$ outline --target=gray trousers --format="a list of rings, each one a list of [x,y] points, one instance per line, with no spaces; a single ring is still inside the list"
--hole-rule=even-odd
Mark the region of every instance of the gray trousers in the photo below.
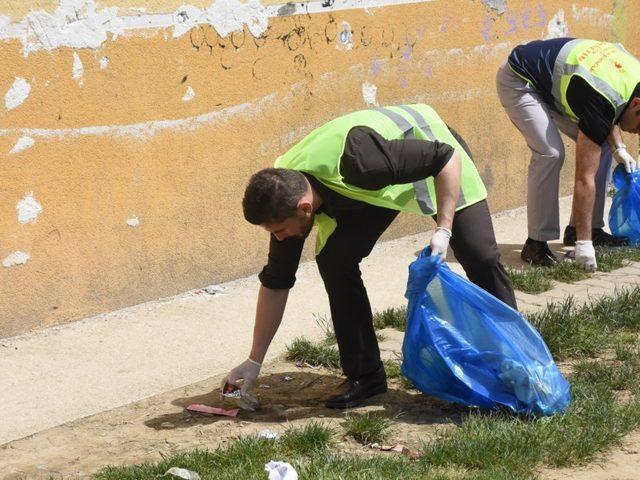
[[[524,137],[531,151],[531,159],[528,169],[527,196],[528,236],[532,239],[542,241],[556,240],[560,236],[559,213],[559,187],[560,171],[566,154],[560,131],[576,141],[578,134],[578,126],[567,117],[557,112],[548,106],[537,91],[520,77],[505,63],[499,69],[497,75],[497,91],[501,103],[512,122]],[[604,228],[604,209],[608,178],[611,166],[612,154],[607,142],[602,147],[600,165],[595,178],[596,194],[592,219],[592,228]],[[574,225],[572,217],[570,224]]]

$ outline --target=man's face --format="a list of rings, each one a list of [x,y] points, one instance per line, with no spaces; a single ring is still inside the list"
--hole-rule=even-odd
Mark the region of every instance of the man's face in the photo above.
[[[281,241],[289,237],[306,238],[309,234],[313,226],[314,216],[312,210],[310,213],[299,208],[294,215],[278,223],[273,223],[261,225],[264,229],[275,236],[277,240]]]
[[[626,110],[622,116],[619,123],[620,128],[624,131],[631,133],[640,134],[640,97],[635,97],[631,102]]]

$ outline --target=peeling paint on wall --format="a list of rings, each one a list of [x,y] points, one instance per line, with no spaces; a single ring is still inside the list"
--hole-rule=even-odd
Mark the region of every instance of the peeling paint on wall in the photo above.
[[[173,28],[173,37],[182,36],[195,26],[203,24],[211,25],[223,38],[235,31],[246,27],[255,37],[259,37],[267,30],[269,18],[286,15],[309,14],[352,9],[363,9],[372,15],[372,9],[386,6],[430,2],[435,0],[336,0],[328,4],[324,2],[288,3],[283,11],[283,5],[262,5],[259,0],[251,0],[245,3],[239,0],[215,0],[210,7],[202,9],[186,4],[173,13],[164,13],[117,16],[117,7],[98,9],[95,0],[60,0],[60,4],[52,14],[44,10],[32,11],[19,23],[9,23],[8,17],[0,17],[0,40],[18,39],[23,43],[23,55],[43,49],[51,50],[63,47],[76,48],[98,48],[106,41],[109,33],[115,39],[126,31],[156,28]]]
[[[75,81],[80,85],[82,85],[83,81],[82,79],[84,74],[84,68],[81,60],[77,52],[73,52],[73,59],[72,76]]]
[[[109,57],[105,56],[103,56],[100,60],[100,68],[103,70],[107,68],[109,63]]]
[[[336,43],[336,48],[340,50],[351,50],[353,47],[353,33],[350,24],[347,22],[343,22],[342,25],[341,30],[339,34],[339,42]]]
[[[84,136],[91,136],[112,135],[116,137],[129,137],[139,140],[145,140],[151,138],[161,131],[169,129],[193,131],[203,125],[215,124],[220,121],[225,121],[245,112],[256,116],[265,106],[272,105],[277,96],[275,92],[256,100],[186,118],[165,120],[156,120],[125,125],[105,125],[74,128],[52,129],[24,128],[0,129],[0,136],[15,135],[26,135],[34,137],[62,139]],[[280,104],[292,101],[296,92],[304,85],[300,82],[292,84],[286,98],[279,98]]]
[[[5,105],[7,110],[11,110],[17,107],[23,103],[30,94],[31,87],[25,79],[21,77],[17,77],[11,87],[5,95]]]
[[[376,98],[377,94],[377,86],[371,83],[365,82],[362,86],[362,92],[364,100],[367,105],[374,106],[379,106]]]
[[[25,194],[25,197],[17,203],[16,208],[18,215],[18,221],[22,224],[31,222],[35,222],[39,215],[43,210],[42,206],[38,203],[34,197],[33,191]]]
[[[183,101],[188,102],[186,101],[191,101],[195,96],[195,92],[191,86],[188,86],[186,91],[182,98]]]
[[[30,255],[24,252],[20,251],[15,251],[5,258],[2,263],[3,267],[8,268],[19,265],[25,265],[30,258]]]
[[[128,225],[135,228],[139,226],[139,220],[137,216],[134,216],[126,220],[127,225]]]
[[[9,153],[13,154],[21,152],[29,148],[35,144],[35,140],[28,136],[21,136]]]
[[[548,39],[565,37],[569,36],[569,28],[567,23],[565,19],[565,14],[563,9],[560,9],[554,16],[549,23],[547,29],[547,33],[543,39]]]
[[[482,0],[482,3],[489,8],[493,10],[497,11],[498,15],[502,15],[505,12],[506,8],[506,0]]]

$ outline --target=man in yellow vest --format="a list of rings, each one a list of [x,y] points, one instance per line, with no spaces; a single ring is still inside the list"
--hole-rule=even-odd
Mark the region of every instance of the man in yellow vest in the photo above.
[[[628,244],[628,238],[613,236],[604,231],[604,207],[612,154],[630,172],[635,170],[637,162],[629,153],[621,138],[621,130],[640,134],[640,62],[620,45],[592,40],[560,38],[527,43],[515,48],[497,74],[497,87],[500,100],[511,120],[525,138],[532,154],[528,174],[528,237],[521,254],[522,259],[534,265],[548,266],[558,261],[546,242],[560,237],[558,196],[560,171],[564,158],[564,147],[559,131],[576,141],[576,163],[572,218],[564,233],[563,244],[575,247],[575,262],[591,272],[597,269],[594,246],[623,246]]]
[[[369,397],[386,391],[387,385],[372,321],[372,312],[359,267],[361,260],[371,252],[377,240],[401,210],[435,218],[438,224],[430,242],[432,254],[446,257],[449,244],[470,280],[514,308],[516,301],[510,280],[501,263],[486,198],[486,191],[463,140],[447,127],[435,111],[426,105],[418,104],[359,111],[338,118],[316,129],[277,160],[275,168],[265,169],[253,175],[247,185],[243,201],[244,216],[250,223],[261,226],[271,234],[268,263],[259,275],[262,285],[259,293],[251,352],[248,359],[229,373],[227,381],[232,384],[243,378],[242,391],[248,392],[256,379],[268,347],[281,321],[289,290],[293,285],[304,242],[314,224],[318,227],[316,261],[327,292],[343,370],[347,379],[325,403],[330,408],[354,407]]]

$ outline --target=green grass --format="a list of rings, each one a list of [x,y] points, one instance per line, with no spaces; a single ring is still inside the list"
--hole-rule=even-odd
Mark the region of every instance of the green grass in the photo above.
[[[504,412],[487,412],[473,411],[463,417],[459,425],[442,428],[435,439],[423,444],[420,459],[411,461],[406,456],[372,451],[372,457],[341,453],[336,448],[337,433],[320,423],[312,422],[304,427],[291,427],[277,440],[260,439],[254,436],[243,437],[215,450],[195,450],[168,457],[157,463],[126,467],[107,467],[94,477],[98,480],[149,480],[157,478],[174,466],[196,471],[204,479],[266,478],[263,465],[271,460],[283,460],[292,464],[301,478],[382,480],[387,478],[458,480],[535,480],[541,467],[566,467],[584,464],[598,458],[608,449],[619,444],[624,436],[640,426],[640,350],[637,337],[640,329],[640,286],[579,306],[570,300],[551,305],[531,319],[539,328],[554,354],[560,358],[575,359],[571,381],[573,403],[565,414],[539,418],[511,415]],[[351,435],[363,444],[385,441],[393,427],[393,420],[379,414],[349,413],[343,424],[345,435]],[[384,362],[389,376],[399,375],[399,360]],[[297,340],[306,352],[312,351],[306,341]]]
[[[400,331],[406,331],[406,319],[407,311],[405,306],[401,307],[393,307],[374,313],[373,318],[373,324],[375,329],[394,328]]]
[[[536,294],[553,289],[553,280],[564,283],[572,283],[589,278],[590,274],[571,262],[561,261],[550,267],[533,267],[515,268],[507,266],[506,268],[515,289],[532,294]],[[609,248],[599,248],[595,249],[599,272],[608,272],[625,266],[634,261],[640,261],[640,248],[635,247]]]
[[[593,357],[616,345],[626,334],[640,331],[640,286],[617,291],[614,297],[606,296],[582,305],[576,305],[575,301],[570,297],[560,302],[549,304],[544,310],[529,315],[528,320],[539,331],[556,359]]]
[[[531,294],[538,294],[553,289],[553,283],[551,279],[546,276],[543,267],[536,267],[521,269],[508,266],[505,268],[511,279],[514,289]]]
[[[351,436],[357,441],[363,444],[380,443],[388,439],[391,433],[392,421],[387,417],[380,413],[348,413],[345,420],[342,425],[347,435]]]
[[[406,389],[410,389],[414,388],[410,381],[402,374],[401,370],[402,358],[396,359],[382,360],[385,370],[387,378],[391,379],[395,379],[399,381],[402,387]]]
[[[312,365],[319,366],[323,366],[332,369],[336,369],[340,367],[339,353],[335,347],[322,344],[316,345],[310,341],[301,337],[297,337],[291,344],[286,346],[286,359],[292,361],[297,361],[306,362]]]

